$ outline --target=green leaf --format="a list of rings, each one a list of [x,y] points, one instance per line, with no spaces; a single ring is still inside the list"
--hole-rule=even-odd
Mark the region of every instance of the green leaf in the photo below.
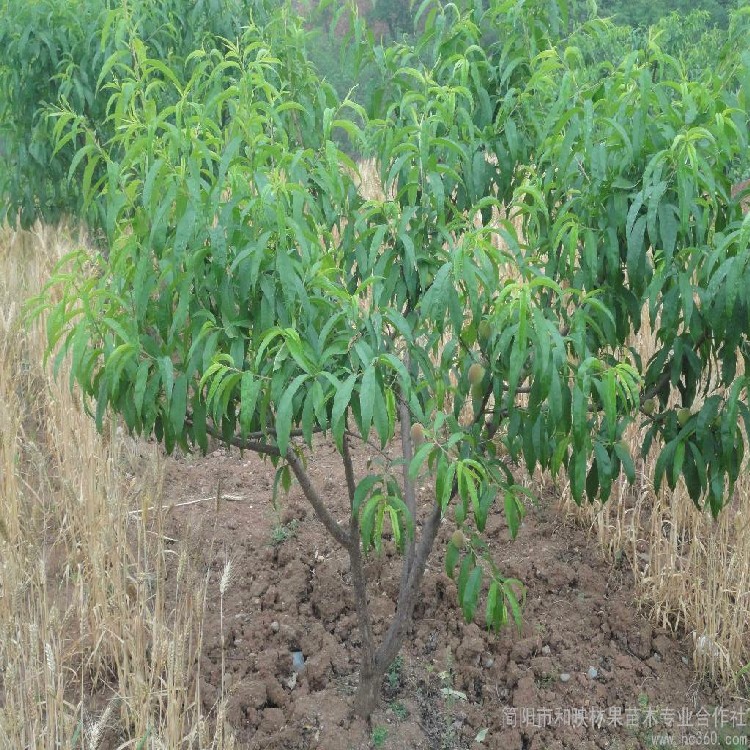
[[[142,360],[138,367],[134,385],[134,391],[133,395],[136,412],[139,417],[141,416],[145,391],[150,367],[150,360]]]
[[[368,475],[359,482],[355,490],[352,506],[352,511],[355,515],[358,513],[362,503],[376,485],[382,482],[383,480],[382,475]]]
[[[253,373],[246,371],[242,374],[240,390],[240,423],[241,437],[244,438],[250,433],[255,412],[256,406],[262,383],[262,381],[254,377]]]
[[[316,418],[321,428],[325,430],[328,425],[328,417],[326,407],[327,400],[321,384],[319,380],[316,380],[313,384],[312,388],[313,400],[313,406]]]
[[[165,356],[158,359],[158,362],[161,374],[162,382],[164,386],[165,394],[167,403],[170,403],[174,381],[174,373],[172,360],[169,357]]]
[[[575,502],[580,505],[583,498],[583,494],[586,478],[586,471],[587,457],[585,451],[574,449],[571,459],[568,466],[571,483],[571,491]]]
[[[394,508],[389,506],[387,509],[389,514],[394,541],[398,549],[402,551],[404,538],[401,529],[400,519],[398,511]]]
[[[276,442],[278,449],[282,456],[286,454],[289,443],[291,429],[293,416],[293,403],[294,397],[299,388],[305,381],[309,379],[309,375],[304,373],[297,376],[285,390],[279,401],[276,416]]]
[[[489,485],[483,488],[478,505],[475,509],[474,516],[477,529],[480,533],[484,531],[489,511],[497,495],[497,488],[493,486]]]
[[[486,628],[491,629],[498,630],[500,625],[497,610],[499,591],[500,590],[499,583],[495,580],[493,580],[489,587],[486,605],[485,616]]]
[[[604,376],[600,393],[602,398],[605,414],[606,425],[609,439],[613,440],[616,434],[617,414],[616,394],[617,392],[616,373],[614,369],[609,369]]]
[[[510,607],[513,618],[519,633],[520,634],[522,630],[523,622],[522,618],[521,607],[516,594],[513,588],[513,584],[522,585],[513,579],[508,579],[502,585],[504,597]]]
[[[667,468],[671,464],[676,446],[676,441],[673,440],[666,444],[662,449],[657,459],[654,470],[654,491],[658,493],[660,488],[662,479]]]
[[[627,479],[630,484],[633,484],[635,480],[635,467],[629,450],[625,446],[620,443],[615,443],[614,450],[615,454],[621,462],[625,472]]]
[[[106,376],[101,376],[99,384],[99,389],[96,404],[95,422],[97,429],[100,433],[103,431],[103,419],[108,403],[108,384]]]
[[[387,435],[388,439],[394,434],[396,419],[396,398],[393,390],[388,387],[385,391],[386,410],[388,419],[388,431]],[[382,437],[381,440],[382,444],[381,447],[385,447],[386,442],[382,442]]]
[[[445,569],[446,573],[450,578],[454,577],[455,568],[460,555],[460,550],[450,541],[447,547],[445,561]]]
[[[437,463],[435,492],[437,501],[444,513],[452,495],[456,468],[455,463],[449,461],[445,454],[441,453]]]
[[[466,622],[473,622],[474,615],[481,589],[482,573],[482,568],[477,565],[472,571],[467,580],[462,599],[462,611]]]
[[[523,507],[520,503],[516,495],[508,488],[504,493],[504,504],[506,519],[512,540],[516,538],[523,515]]]
[[[598,460],[595,458],[590,466],[586,476],[585,489],[586,487],[586,494],[590,502],[592,502],[596,499],[599,488],[599,479]]]
[[[362,435],[366,440],[369,436],[370,428],[372,423],[374,406],[376,399],[381,400],[382,396],[377,380],[375,367],[371,364],[366,368],[361,382],[359,395],[360,403],[360,411],[362,427]]]
[[[313,432],[315,415],[314,414],[314,392],[309,388],[305,397],[301,422],[304,440],[309,447],[312,447]]]
[[[373,536],[375,527],[376,513],[381,505],[384,498],[383,493],[376,493],[366,502],[360,518],[360,534],[365,552],[372,546],[374,546]]]
[[[351,374],[343,384],[342,383],[335,393],[332,410],[331,421],[333,434],[338,450],[343,451],[343,437],[346,426],[346,412],[350,403],[353,389],[357,378],[356,374]]]
[[[285,329],[283,332],[285,343],[289,352],[294,360],[305,373],[312,374],[315,368],[298,333],[293,329]]]
[[[171,429],[175,436],[180,436],[183,431],[187,407],[187,378],[184,374],[180,374],[175,381],[173,390],[169,416]]]
[[[671,473],[669,479],[671,480],[669,483],[671,489],[674,490],[678,480],[682,473],[683,465],[685,457],[686,442],[682,440],[677,443],[675,450]]]
[[[465,555],[460,568],[457,582],[458,596],[459,603],[463,606],[465,588],[470,574],[475,566],[475,561],[472,554]]]
[[[373,406],[373,422],[380,441],[381,448],[386,447],[390,434],[390,427],[387,400],[378,387]]]
[[[191,417],[192,423],[193,438],[204,455],[207,453],[208,448],[206,411],[205,404],[199,400],[197,394],[194,398]]]
[[[415,531],[414,520],[405,503],[400,497],[392,495],[388,496],[388,505],[403,519],[406,527],[408,539],[413,539]]]
[[[409,476],[411,480],[416,480],[424,463],[428,456],[435,448],[434,444],[430,442],[424,442],[419,448],[411,460],[408,471]]]

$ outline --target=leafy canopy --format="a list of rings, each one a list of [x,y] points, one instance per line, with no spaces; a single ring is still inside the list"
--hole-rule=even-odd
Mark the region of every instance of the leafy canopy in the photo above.
[[[597,63],[570,42],[565,2],[494,0],[486,3],[421,4],[416,45],[377,46],[353,17],[350,38],[383,80],[366,108],[338,96],[307,62],[306,33],[288,7],[249,23],[239,41],[199,49],[171,67],[135,43],[132,56],[112,59],[107,111],[110,139],[79,151],[81,168],[103,174],[86,185],[88,205],[101,201],[110,248],[108,261],[79,250],[59,272],[49,326],[50,346],[72,356],[72,377],[82,388],[101,427],[107,409],[119,414],[134,433],[154,435],[168,447],[206,449],[208,433],[269,455],[282,469],[324,432],[345,452],[347,436],[389,445],[395,435],[400,402],[422,441],[407,464],[412,479],[427,469],[435,477],[434,505],[470,534],[467,548],[451,541],[445,562],[456,571],[464,614],[473,617],[483,576],[481,533],[491,508],[501,505],[514,535],[523,512],[523,493],[513,473],[518,462],[568,476],[575,499],[608,497],[616,477],[636,471],[622,435],[634,421],[644,430],[643,453],[657,446],[656,483],[685,481],[693,501],[717,514],[729,498],[742,465],[750,412],[747,405],[750,315],[750,224],[730,194],[729,168],[747,147],[750,61],[745,13],[721,51],[727,62],[695,83],[654,38],[616,63]],[[414,520],[389,466],[358,479],[352,501],[365,548],[381,546],[384,524],[392,525],[397,541],[411,537]],[[342,134],[377,163],[383,194],[367,200],[358,189],[357,167],[336,145]],[[488,625],[500,625],[518,606],[512,587],[489,562]],[[631,343],[646,319],[656,334],[656,351],[646,362]],[[576,30],[577,39],[593,38],[609,27],[595,20]]]

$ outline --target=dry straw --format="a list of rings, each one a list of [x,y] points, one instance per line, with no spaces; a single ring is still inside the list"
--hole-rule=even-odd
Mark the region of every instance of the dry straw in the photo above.
[[[160,461],[154,449],[128,438],[112,424],[101,437],[81,408],[79,397],[69,391],[65,364],[57,381],[43,364],[46,339],[43,320],[28,324],[23,318],[24,301],[42,289],[56,261],[77,241],[68,231],[39,228],[31,233],[0,229],[0,523],[0,681],[0,749],[86,747],[198,748],[199,726],[205,748],[229,747],[232,737],[215,715],[203,715],[194,663],[200,648],[204,599],[200,580],[183,551],[169,551],[164,544]],[[177,582],[171,597],[165,586],[168,568]]]

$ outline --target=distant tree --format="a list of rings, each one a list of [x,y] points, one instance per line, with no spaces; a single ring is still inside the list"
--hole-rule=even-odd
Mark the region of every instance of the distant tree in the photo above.
[[[703,10],[708,13],[708,24],[726,28],[728,24],[730,11],[740,6],[735,0],[599,0],[598,4],[599,16],[604,17],[612,17],[617,23],[640,27],[645,27],[655,24],[663,17],[675,12],[686,15],[694,11]]]
[[[409,0],[373,0],[373,6],[368,16],[368,20],[385,24],[388,30],[390,39],[394,39],[401,34],[414,32],[414,13],[411,8]]]
[[[0,0],[0,46],[3,50],[0,73],[0,220],[27,228],[38,220],[53,222],[80,215],[87,186],[103,178],[102,172],[86,172],[81,180],[68,182],[75,155],[84,141],[94,144],[108,141],[112,135],[106,115],[111,71],[104,65],[115,57],[120,61],[132,61],[138,44],[145,53],[167,65],[180,66],[185,57],[205,44],[211,49],[219,38],[231,38],[239,34],[250,14],[262,14],[261,0],[132,0],[123,4],[100,0]],[[86,123],[88,130],[67,131],[67,137],[56,144],[53,131],[58,119],[47,117],[43,106],[63,102],[76,121]],[[91,229],[104,222],[94,202],[84,218]],[[174,102],[162,100],[163,108]]]

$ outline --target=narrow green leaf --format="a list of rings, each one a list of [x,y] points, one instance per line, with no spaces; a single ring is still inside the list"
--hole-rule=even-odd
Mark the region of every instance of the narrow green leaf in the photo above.
[[[167,355],[163,357],[159,358],[159,366],[166,397],[167,403],[170,403],[174,381],[173,364],[171,360]]]
[[[137,414],[140,418],[142,410],[144,397],[150,366],[150,360],[142,360],[139,365],[134,384],[134,403]]]
[[[424,463],[431,451],[435,449],[434,443],[426,442],[422,444],[414,455],[409,466],[408,473],[411,480],[416,480]]]
[[[368,475],[359,482],[355,490],[352,507],[352,513],[357,514],[362,503],[376,485],[382,482],[382,475]]]
[[[334,396],[331,419],[332,430],[335,441],[340,452],[343,448],[343,437],[346,426],[346,412],[350,403],[353,389],[356,382],[357,376],[353,373],[347,379],[338,389]]]
[[[184,427],[187,405],[187,378],[184,374],[180,374],[175,381],[170,405],[169,416],[171,429],[175,436],[181,436]]]
[[[516,594],[513,588],[513,584],[510,580],[506,580],[503,584],[503,591],[505,599],[510,607],[512,615],[519,633],[522,631],[523,622],[522,619],[521,607]]]
[[[285,390],[279,402],[276,415],[276,444],[282,456],[285,455],[288,447],[293,417],[293,401],[298,389],[309,377],[305,372],[297,376]]]
[[[504,492],[504,504],[506,519],[509,529],[512,540],[516,538],[520,525],[521,517],[518,506],[518,500],[514,494],[509,489]]]
[[[360,534],[365,552],[374,545],[373,538],[375,523],[376,512],[381,504],[383,499],[382,493],[376,493],[365,504],[360,520]]]
[[[262,381],[254,377],[253,373],[246,371],[242,375],[240,390],[240,423],[241,437],[245,438],[251,430],[257,402],[261,387]]]
[[[414,520],[405,503],[400,497],[392,495],[388,496],[388,505],[402,517],[406,525],[407,534],[409,539],[413,539],[415,531]]]
[[[382,398],[376,376],[376,371],[374,365],[370,364],[365,370],[361,383],[359,395],[361,420],[362,424],[363,438],[368,439],[373,417],[374,404],[376,399]]]
[[[445,570],[447,575],[452,579],[454,576],[455,568],[460,555],[460,550],[450,541],[447,547],[445,561]]]
[[[457,581],[458,596],[459,604],[463,607],[465,587],[471,572],[475,566],[475,561],[472,554],[467,554],[462,561]]]
[[[499,629],[498,625],[497,608],[499,592],[500,587],[497,581],[493,580],[489,587],[486,605],[485,618],[486,628],[497,630]]]
[[[462,599],[462,611],[466,622],[472,622],[476,608],[481,587],[482,575],[482,568],[477,565],[472,571],[467,580]]]

